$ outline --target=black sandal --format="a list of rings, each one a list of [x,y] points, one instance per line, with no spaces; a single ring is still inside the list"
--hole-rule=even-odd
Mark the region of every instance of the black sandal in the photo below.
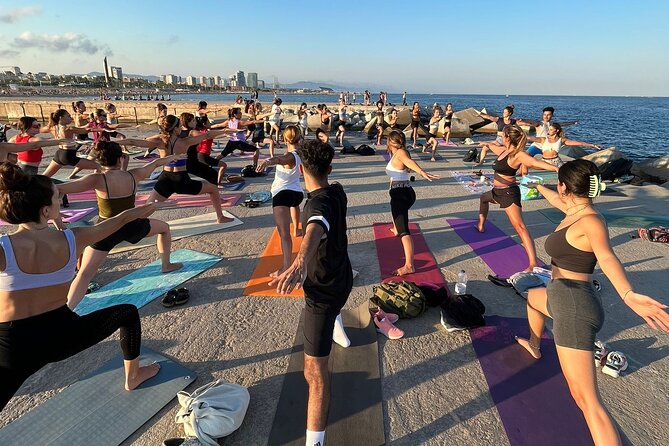
[[[498,286],[505,287],[513,287],[513,285],[508,282],[507,279],[496,276],[488,275],[487,278],[494,284]]]
[[[162,300],[162,304],[164,307],[169,308],[182,305],[188,302],[189,298],[189,292],[187,288],[179,288],[170,290],[165,294]]]

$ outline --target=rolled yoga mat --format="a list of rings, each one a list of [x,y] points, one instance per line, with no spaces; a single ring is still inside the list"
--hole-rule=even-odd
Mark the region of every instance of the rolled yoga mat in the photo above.
[[[167,273],[162,273],[160,260],[155,261],[141,268],[135,270],[122,278],[103,286],[95,292],[87,294],[74,311],[81,316],[116,304],[128,303],[140,308],[149,303],[166,292],[185,282],[210,268],[221,260],[221,257],[186,249],[181,249],[171,253],[171,262],[183,262],[183,268]]]
[[[235,219],[227,223],[217,223],[215,212],[167,221],[170,227],[172,239],[174,241],[183,238],[226,229],[243,224],[243,222],[227,211],[223,211],[223,215]],[[143,248],[156,246],[157,236],[143,238],[136,244],[125,242],[118,245],[109,252],[112,254]]]
[[[650,215],[630,215],[602,212],[599,213],[605,218],[607,224],[611,226],[629,228],[660,226],[669,227],[669,217]],[[558,224],[561,222],[565,215],[565,214],[557,209],[551,208],[540,210],[540,212],[553,223]]]
[[[472,344],[489,387],[489,391],[512,446],[531,445],[554,446],[566,445],[579,446],[592,445],[591,437],[583,416],[570,394],[566,381],[561,371],[554,342],[547,330],[541,340],[541,360],[536,360],[521,346],[515,341],[514,336],[529,337],[527,318],[486,317],[486,326],[470,330]]]
[[[177,392],[182,390],[192,383],[198,377],[194,372],[148,349],[142,349],[140,360],[142,366],[156,361],[162,366],[157,375],[146,381],[130,393],[124,389],[123,359],[120,355],[86,377],[74,383],[32,410],[0,430],[0,444],[7,446],[14,445],[27,445],[60,446],[83,445],[115,446],[120,444],[134,432],[147,422],[175,397]]]
[[[370,317],[368,304],[366,303],[356,308],[341,311],[346,333],[351,341],[351,346],[345,349],[333,343],[329,365],[331,381],[331,403],[325,437],[325,444],[379,446],[385,444],[381,386],[377,338],[375,327]],[[308,389],[303,374],[304,361],[303,344],[303,317],[301,316],[271,431],[267,446],[291,445],[300,446],[305,445],[306,413]]]
[[[374,223],[373,227],[377,254],[382,282],[392,281],[409,281],[419,284],[429,283],[441,286],[446,284],[443,276],[421,232],[418,224],[410,224],[409,227],[414,245],[414,262],[415,272],[404,276],[393,276],[393,271],[404,265],[404,252],[400,239],[391,233],[392,223]]]
[[[519,244],[489,221],[486,222],[484,233],[480,233],[475,227],[479,221],[463,219],[447,219],[448,223],[454,230],[488,266],[498,277],[507,278],[517,272],[525,270],[529,264],[527,255],[523,246]],[[544,263],[539,260],[539,266],[544,267]]]
[[[283,260],[281,244],[281,240],[277,229],[274,228],[269,240],[266,248],[259,259],[256,267],[243,292],[242,295],[247,296],[265,296],[288,297],[303,297],[304,295],[302,288],[294,290],[289,294],[280,294],[276,292],[276,286],[271,287],[267,285],[272,279],[269,274],[278,270],[283,266]],[[292,241],[292,259],[294,260],[301,245],[302,237],[295,237],[291,235]]]

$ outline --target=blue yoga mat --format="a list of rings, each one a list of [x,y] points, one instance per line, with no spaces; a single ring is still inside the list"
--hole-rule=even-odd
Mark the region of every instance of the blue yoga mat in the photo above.
[[[176,393],[186,387],[196,379],[197,375],[176,362],[148,349],[142,349],[140,360],[142,366],[156,361],[162,366],[157,375],[143,383],[133,391],[129,392],[124,389],[123,359],[120,355],[89,375],[74,383],[0,430],[0,445],[7,446],[41,445],[48,446],[91,445],[118,445],[148,421],[166,405],[175,398]]]
[[[215,265],[221,258],[217,256],[181,248],[171,254],[171,262],[183,262],[183,269],[165,274],[161,273],[161,262],[157,260],[141,268],[136,270],[124,277],[102,287],[97,291],[86,295],[74,311],[81,316],[103,308],[118,304],[128,303],[140,308],[147,304],[159,296]]]

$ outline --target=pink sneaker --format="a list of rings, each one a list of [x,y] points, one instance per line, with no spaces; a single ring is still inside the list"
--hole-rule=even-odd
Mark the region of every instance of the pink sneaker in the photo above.
[[[373,318],[375,318],[376,317],[380,319],[387,318],[389,322],[393,324],[397,322],[399,320],[399,316],[397,314],[384,312],[381,308],[377,307],[373,308],[370,308],[370,312]]]
[[[380,319],[377,317],[373,318],[375,324],[377,327],[377,332],[381,333],[390,339],[393,340],[402,338],[404,336],[404,332],[400,329],[394,326],[389,320],[389,318],[384,318]]]

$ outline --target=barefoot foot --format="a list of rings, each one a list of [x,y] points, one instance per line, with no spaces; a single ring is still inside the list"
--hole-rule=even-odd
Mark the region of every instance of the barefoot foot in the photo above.
[[[223,216],[219,218],[217,218],[217,222],[220,224],[224,223],[228,223],[234,221],[234,218],[232,218]]]
[[[483,224],[479,224],[475,226],[475,228],[478,232],[483,233],[484,233],[485,229]]]
[[[142,383],[156,375],[160,369],[160,364],[154,363],[146,366],[139,367],[135,376],[126,378],[125,389],[129,391],[132,391]]]
[[[161,273],[167,273],[181,269],[183,267],[183,263],[177,262],[173,263],[169,263],[167,266],[163,266],[161,271],[163,272]]]
[[[532,345],[529,340],[522,338],[515,336],[517,337],[514,337],[517,343],[524,347],[535,359],[540,359],[541,357],[540,348]]]
[[[436,160],[436,158],[432,157],[430,160],[430,161],[435,162]]]
[[[393,272],[393,275],[397,276],[401,276],[414,273],[415,271],[413,266],[408,266],[406,265],[400,268],[399,268]]]
[[[397,236],[397,231],[393,226],[390,230],[393,235]]]

